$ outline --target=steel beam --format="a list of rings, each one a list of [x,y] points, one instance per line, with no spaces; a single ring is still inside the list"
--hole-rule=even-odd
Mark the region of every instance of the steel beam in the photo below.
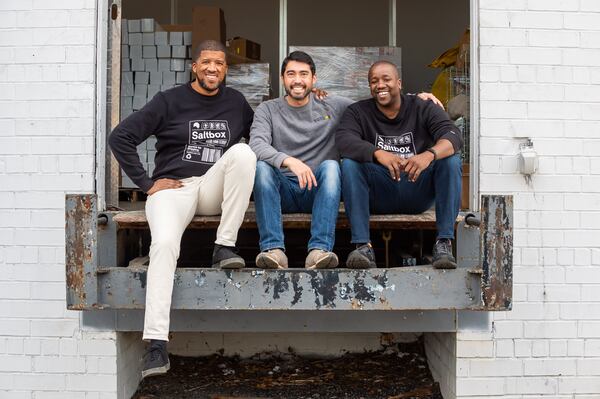
[[[383,269],[355,270],[343,269],[309,271],[302,269],[268,271],[253,269],[235,271],[195,268],[177,268],[175,276],[171,309],[256,310],[417,310],[466,309],[481,310],[480,277],[463,268],[455,270],[438,270],[428,266],[418,266]],[[144,309],[147,273],[147,267],[112,267],[101,270],[99,277],[99,300],[103,307],[122,309]]]

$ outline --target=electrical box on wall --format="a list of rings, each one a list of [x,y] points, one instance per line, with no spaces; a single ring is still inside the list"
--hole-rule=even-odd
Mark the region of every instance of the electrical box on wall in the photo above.
[[[537,153],[534,148],[532,140],[529,140],[525,143],[520,145],[520,149],[518,157],[519,171],[524,175],[528,176],[533,174],[537,171],[539,162]]]

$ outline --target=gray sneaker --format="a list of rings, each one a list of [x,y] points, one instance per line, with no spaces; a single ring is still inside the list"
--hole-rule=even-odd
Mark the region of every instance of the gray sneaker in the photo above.
[[[166,341],[156,340],[152,340],[149,348],[145,354],[143,360],[142,379],[153,376],[165,374],[170,368],[170,364],[166,347]]]
[[[433,267],[439,269],[455,269],[457,266],[455,258],[452,252],[452,243],[450,239],[438,239],[434,245],[433,250]]]
[[[215,244],[213,252],[212,263],[212,267],[216,268],[229,269],[239,269],[244,267],[245,265],[244,259],[238,255],[238,249],[235,247],[229,247]]]
[[[255,263],[258,268],[265,269],[288,269],[288,259],[284,251],[278,248],[274,248],[266,251],[261,252],[257,255]]]
[[[371,244],[367,243],[358,247],[350,253],[347,259],[346,263],[346,267],[354,269],[361,269],[376,268],[375,254]]]
[[[338,263],[338,258],[336,254],[332,252],[325,251],[320,249],[312,249],[309,253],[306,259],[305,264],[305,268],[310,270],[315,269],[328,269],[337,267]]]

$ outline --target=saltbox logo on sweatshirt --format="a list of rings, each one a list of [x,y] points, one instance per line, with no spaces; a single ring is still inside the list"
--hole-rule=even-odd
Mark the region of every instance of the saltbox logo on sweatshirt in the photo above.
[[[182,159],[185,161],[209,164],[214,164],[222,155],[230,140],[230,131],[228,121],[224,120],[195,120],[189,122],[189,139],[184,151]]]
[[[409,158],[415,155],[416,151],[414,145],[413,132],[408,132],[401,135],[395,136],[385,136],[377,134],[375,144],[377,148],[393,153],[402,158]]]

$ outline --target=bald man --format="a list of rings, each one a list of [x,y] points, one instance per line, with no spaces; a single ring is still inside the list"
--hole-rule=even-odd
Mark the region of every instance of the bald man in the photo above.
[[[423,213],[435,203],[437,236],[433,249],[433,266],[437,268],[456,268],[456,262],[452,252],[452,241],[454,237],[454,224],[459,211],[461,191],[461,161],[458,153],[463,145],[462,134],[441,108],[429,101],[424,101],[415,96],[401,94],[402,84],[396,65],[386,61],[377,61],[369,70],[368,79],[372,98],[360,101],[349,106],[343,116],[336,132],[336,144],[342,159],[342,190],[345,207],[351,226],[351,242],[357,246],[349,255],[346,264],[349,268],[376,268],[375,257],[369,234],[369,213],[384,214],[398,213],[411,214]]]

